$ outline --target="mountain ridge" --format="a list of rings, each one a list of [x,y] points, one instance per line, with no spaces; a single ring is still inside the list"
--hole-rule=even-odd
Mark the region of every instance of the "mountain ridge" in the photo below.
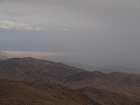
[[[32,57],[27,57],[25,58],[13,58],[6,60],[0,62],[0,76],[3,78],[8,79],[13,79],[22,80],[30,82],[41,82],[39,83],[48,82],[59,82],[64,80],[65,78],[63,77],[80,72],[85,71],[84,69],[79,69],[75,67],[73,67],[63,64],[59,62],[54,62],[40,59],[30,58]]]
[[[86,70],[91,72],[94,71],[100,71],[107,74],[113,72],[128,73],[139,74],[140,76],[140,69],[133,68],[129,67],[119,66],[112,66],[108,65],[104,66],[100,66],[96,67],[84,64],[80,63],[70,63],[64,62],[64,64],[65,64],[79,68],[82,68]]]
[[[92,99],[103,105],[132,105],[139,105],[140,101],[140,76],[138,75],[126,73],[121,73],[117,72],[106,74],[102,72],[98,71],[96,71],[90,72],[83,69],[81,69],[58,62],[54,62],[45,60],[37,59],[29,57],[25,57],[27,58],[12,58],[7,60],[1,61],[0,62],[0,78],[3,79],[10,79],[23,81],[36,83],[43,84],[59,84],[64,86],[68,88],[74,89],[79,92],[86,95]],[[104,98],[107,97],[107,99]]]

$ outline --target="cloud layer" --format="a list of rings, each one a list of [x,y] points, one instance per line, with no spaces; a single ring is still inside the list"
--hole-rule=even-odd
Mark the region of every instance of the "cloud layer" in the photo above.
[[[74,55],[68,56],[62,56],[58,58],[56,57],[58,61],[78,62],[84,63],[96,66],[101,65],[113,65],[139,67],[140,57],[140,21],[140,0],[78,0],[0,0],[0,50],[16,51],[43,52],[57,52],[74,53]],[[23,31],[17,31],[21,29]],[[47,29],[47,31],[44,30]]]

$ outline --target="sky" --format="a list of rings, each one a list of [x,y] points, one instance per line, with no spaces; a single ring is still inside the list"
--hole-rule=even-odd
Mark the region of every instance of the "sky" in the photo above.
[[[67,62],[78,62],[89,65],[94,66],[103,66],[107,65],[122,66],[140,68],[140,5],[140,0],[0,0],[0,50],[17,57],[31,56],[44,59],[56,61]]]

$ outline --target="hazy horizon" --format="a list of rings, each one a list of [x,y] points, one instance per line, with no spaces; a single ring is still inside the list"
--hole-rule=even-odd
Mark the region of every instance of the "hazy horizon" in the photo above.
[[[68,62],[77,62],[93,66],[104,66],[106,65],[121,66],[137,68],[140,68],[140,1],[138,0],[85,0],[35,0],[0,0],[0,51],[3,51],[14,56],[19,56],[23,57],[25,56],[29,56],[51,60],[55,61]]]

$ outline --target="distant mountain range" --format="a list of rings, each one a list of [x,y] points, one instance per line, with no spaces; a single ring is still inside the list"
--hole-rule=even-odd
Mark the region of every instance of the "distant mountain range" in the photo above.
[[[96,71],[90,72],[83,69],[77,68],[76,67],[67,65],[59,62],[55,62],[28,57],[26,58],[13,58],[1,61],[0,62],[0,78],[3,79],[8,79],[24,81],[29,82],[42,84],[46,84],[61,85],[72,89],[72,90],[85,95],[91,99],[95,102],[99,103],[102,105],[140,105],[140,76],[135,74],[127,73],[114,72],[106,74],[100,71]],[[80,96],[73,95],[73,97],[78,97]],[[73,105],[82,105],[80,104],[70,104]],[[28,91],[28,86],[26,87],[27,91]],[[60,95],[54,95],[57,97]],[[70,92],[69,95],[71,95]],[[91,104],[86,104],[89,105]]]
[[[80,63],[68,63],[64,62],[64,64],[65,64],[79,68],[82,68],[88,71],[100,71],[105,73],[118,72],[130,73],[139,74],[140,76],[140,69],[131,68],[120,66],[109,66],[111,65],[96,67],[87,65]]]

